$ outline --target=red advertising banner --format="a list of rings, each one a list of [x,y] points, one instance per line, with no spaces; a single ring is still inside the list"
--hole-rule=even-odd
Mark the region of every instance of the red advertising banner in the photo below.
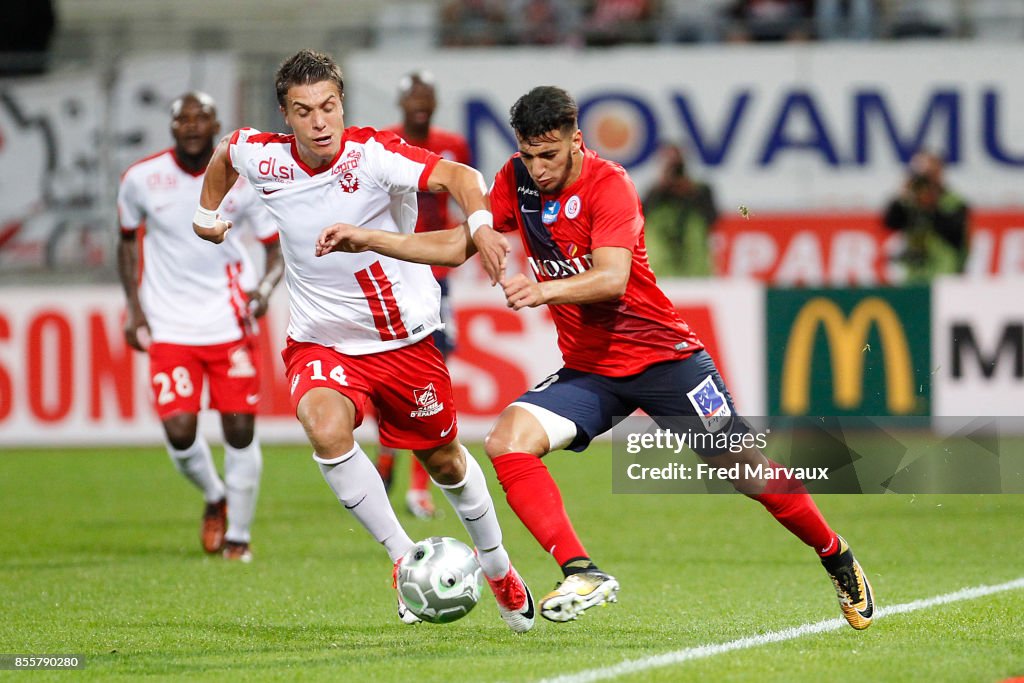
[[[0,288],[0,449],[16,445],[70,445],[161,442],[162,429],[153,412],[147,357],[126,347],[122,330],[124,303],[119,286],[66,287]],[[483,439],[497,415],[509,402],[562,366],[552,323],[545,308],[514,311],[505,306],[500,290],[465,280],[452,284],[458,335],[457,351],[449,360],[461,436],[469,442]],[[763,291],[757,282],[728,283],[694,280],[662,283],[668,294],[713,352],[739,406],[750,415],[763,411],[763,359],[750,338],[763,338]],[[276,291],[269,315],[261,322],[260,338],[262,379],[259,432],[264,441],[305,443],[305,436],[293,413],[280,354],[287,328],[287,298],[283,287]],[[200,424],[211,439],[220,441],[219,422],[214,414],[204,410]],[[374,443],[374,425],[370,421],[357,435],[367,445]]]
[[[713,244],[717,272],[732,277],[753,278],[774,286],[871,286],[902,283],[904,277],[903,266],[895,258],[902,250],[902,236],[885,228],[878,213],[859,212],[800,214],[761,214],[754,212],[747,218],[738,215],[723,217],[716,227]],[[972,212],[970,222],[970,252],[965,272],[972,277],[1024,275],[1024,209],[978,210]]]

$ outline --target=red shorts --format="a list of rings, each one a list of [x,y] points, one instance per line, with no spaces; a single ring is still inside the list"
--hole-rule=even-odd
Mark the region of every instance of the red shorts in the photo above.
[[[367,400],[371,401],[377,411],[381,444],[388,447],[419,450],[432,448],[450,443],[457,434],[456,415],[449,373],[442,356],[429,337],[412,345],[381,353],[358,355],[345,355],[321,345],[289,339],[282,355],[290,387],[292,404],[296,409],[305,392],[317,387],[331,388],[349,398],[356,406],[355,426],[359,426],[364,418]]]
[[[259,371],[256,363],[254,341],[248,337],[237,341],[207,346],[192,346],[164,343],[153,343],[149,350],[151,386],[158,416],[163,419],[178,413],[199,413],[205,377],[210,377],[209,407],[222,413],[256,413],[259,400]]]

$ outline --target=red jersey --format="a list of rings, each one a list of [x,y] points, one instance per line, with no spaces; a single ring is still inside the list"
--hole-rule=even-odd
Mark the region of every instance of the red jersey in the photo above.
[[[426,139],[412,139],[406,136],[402,123],[386,129],[403,137],[408,144],[426,149],[439,155],[446,160],[472,165],[471,155],[467,141],[457,133],[430,126]],[[446,193],[419,192],[417,196],[418,214],[415,231],[422,232],[449,229],[458,223],[449,216],[450,195]],[[450,268],[439,266],[432,266],[434,277],[440,280],[448,276]]]
[[[580,177],[556,195],[542,194],[534,183],[517,153],[498,172],[490,195],[495,229],[501,232],[519,231],[531,269],[538,281],[571,277],[592,268],[592,250],[601,247],[621,247],[632,251],[631,271],[624,296],[614,300],[584,304],[558,304],[548,306],[557,329],[559,347],[566,367],[605,376],[619,377],[637,374],[655,363],[685,358],[703,347],[658,286],[648,261],[643,231],[644,223],[641,201],[630,178],[620,165],[598,157],[593,151],[585,148]]]

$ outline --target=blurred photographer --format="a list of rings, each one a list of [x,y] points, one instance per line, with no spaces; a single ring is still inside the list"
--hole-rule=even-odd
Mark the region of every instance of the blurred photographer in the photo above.
[[[931,152],[920,151],[913,156],[908,167],[908,175],[901,194],[890,202],[885,211],[883,222],[889,229],[903,232],[906,242],[905,250],[899,257],[907,266],[907,283],[925,283],[938,274],[963,273],[968,251],[968,206],[962,198],[945,186],[943,179],[943,161]]]
[[[643,207],[646,220],[646,239],[648,255],[653,271],[659,276],[707,277],[713,274],[709,238],[718,216],[712,190],[708,184],[695,180],[688,175],[682,148],[673,144],[665,144],[660,151],[662,166],[660,177],[643,198]]]

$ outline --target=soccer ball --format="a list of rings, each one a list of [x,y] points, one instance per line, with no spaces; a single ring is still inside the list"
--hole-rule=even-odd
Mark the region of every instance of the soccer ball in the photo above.
[[[396,587],[409,610],[424,621],[435,623],[450,623],[463,617],[473,609],[480,597],[480,579],[482,570],[472,549],[457,539],[435,536],[416,543],[403,557],[399,566]]]

